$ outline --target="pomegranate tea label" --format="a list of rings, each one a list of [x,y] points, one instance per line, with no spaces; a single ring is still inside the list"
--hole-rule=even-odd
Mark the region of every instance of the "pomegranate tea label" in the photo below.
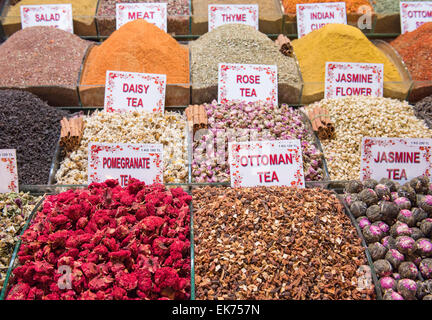
[[[219,63],[218,84],[218,99],[219,103],[224,103],[230,101],[242,101],[246,102],[263,101],[278,106],[278,89],[277,66],[273,65],[232,64],[224,63]]]
[[[131,178],[139,179],[147,184],[158,183],[163,183],[163,144],[129,144],[117,143],[90,143],[88,157],[88,183],[97,182],[102,182],[108,179],[117,179],[122,186],[126,186]]]
[[[296,4],[296,12],[298,33],[298,37],[300,38],[313,31],[321,28],[327,24],[334,23],[343,24],[347,24],[346,6],[345,2],[334,2],[330,3],[323,3],[301,4]]]
[[[241,24],[245,24],[254,27],[258,30],[259,22],[258,5],[251,4],[231,5],[224,5],[210,4],[208,7],[208,31],[211,31],[216,28],[222,25],[236,23]]]
[[[51,5],[24,5],[20,7],[21,13],[21,23],[23,29],[28,27],[39,26],[49,26],[58,28],[68,32],[73,33],[72,4],[53,4]]]
[[[116,28],[119,29],[123,25],[131,21],[139,19],[143,19],[150,23],[155,25],[166,32],[167,32],[167,3],[116,3]]]
[[[17,168],[16,149],[1,149],[0,152],[0,193],[18,192],[18,179]]]
[[[229,157],[231,184],[232,187],[274,186],[291,186],[303,188],[305,186],[303,168],[302,152],[300,142],[297,138],[296,140],[263,141],[229,142]]]
[[[325,98],[333,98],[349,96],[360,96],[383,97],[383,74],[384,68],[383,64],[357,63],[331,62],[326,62],[325,87]]]
[[[106,80],[104,106],[106,111],[110,112],[117,111],[136,111],[159,112],[163,112],[165,104],[166,75],[138,73],[113,71],[107,71]]]
[[[414,178],[422,175],[426,175],[430,177],[432,168],[431,157],[432,139],[428,139],[408,138],[404,139],[398,138],[375,138],[365,137],[362,139],[361,152],[361,165],[360,180],[372,179],[379,180],[382,178],[386,178],[404,183]]]
[[[413,31],[419,27],[423,24],[428,22],[432,22],[432,1],[422,1],[424,2],[416,1],[412,1],[406,2],[400,1],[401,34]]]

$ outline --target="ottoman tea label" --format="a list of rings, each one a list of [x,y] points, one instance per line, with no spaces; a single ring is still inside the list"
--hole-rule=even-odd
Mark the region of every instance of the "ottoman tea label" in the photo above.
[[[0,152],[0,193],[18,192],[18,179],[17,168],[16,149],[1,149]]]
[[[422,1],[424,2],[417,1],[413,1],[405,2],[401,1],[400,4],[401,33],[404,34],[404,33],[413,31],[419,27],[423,24],[428,22],[432,22],[432,1]]]
[[[155,25],[167,33],[167,3],[116,3],[116,29],[119,29],[123,25],[131,21],[139,19],[143,19],[150,23]]]
[[[72,4],[53,4],[51,5],[29,5],[20,7],[21,13],[21,23],[23,29],[28,27],[39,26],[49,26],[61,29],[68,32],[73,33],[73,32]]]
[[[259,22],[258,5],[252,4],[230,5],[224,5],[210,4],[208,7],[208,30],[209,32],[218,27],[225,24],[229,24],[236,23],[249,25],[256,28],[258,31]]]

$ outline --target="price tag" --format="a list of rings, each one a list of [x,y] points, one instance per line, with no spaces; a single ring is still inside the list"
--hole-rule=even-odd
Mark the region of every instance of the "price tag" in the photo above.
[[[51,5],[23,5],[20,7],[21,13],[21,23],[23,29],[28,27],[39,26],[49,26],[61,29],[68,32],[73,33],[72,4],[53,4]]]
[[[383,80],[384,68],[383,64],[357,63],[333,62],[326,62],[325,87],[325,98],[333,98],[349,96],[362,96],[383,97]]]
[[[150,23],[155,25],[166,32],[167,32],[167,3],[116,3],[116,29],[118,29],[123,25],[131,21],[139,19],[143,19]]]
[[[219,63],[218,76],[218,100],[220,104],[229,101],[243,101],[247,102],[260,101],[260,100],[278,106],[278,89],[277,66],[273,65],[232,64],[224,63]]]
[[[404,34],[404,33],[413,31],[419,27],[423,24],[428,22],[432,22],[432,1],[413,1],[405,2],[401,1],[400,4],[401,33]]]
[[[229,142],[229,158],[231,183],[231,187],[275,186],[291,186],[304,188],[305,184],[304,179],[302,155],[300,140],[264,141],[234,142]]]
[[[426,175],[430,177],[432,168],[431,157],[432,139],[428,139],[408,138],[404,139],[398,138],[375,138],[365,137],[362,139],[361,152],[361,165],[360,180],[372,179],[379,180],[383,177],[403,183],[421,175]]]
[[[259,20],[258,5],[252,4],[228,5],[224,5],[210,4],[208,7],[208,31],[211,31],[216,28],[222,25],[235,23],[248,25],[254,27],[258,30],[259,24]]]
[[[296,4],[296,12],[298,33],[298,37],[300,38],[313,31],[321,28],[327,24],[334,23],[343,24],[347,24],[346,6],[345,2],[334,2],[330,3],[323,3],[301,4]]]
[[[1,149],[0,152],[0,193],[18,192],[18,179],[17,168],[16,149]]]
[[[108,179],[118,179],[121,186],[126,186],[131,178],[136,178],[148,184],[163,182],[163,144],[150,144],[96,143],[90,143],[88,157],[88,183],[97,182],[102,182]]]
[[[106,78],[104,109],[109,112],[118,111],[136,111],[159,112],[164,112],[166,84],[166,75],[138,73],[114,71],[107,71]]]

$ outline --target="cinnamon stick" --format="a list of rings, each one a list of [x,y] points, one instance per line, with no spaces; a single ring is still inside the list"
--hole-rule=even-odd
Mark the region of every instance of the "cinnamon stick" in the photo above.
[[[280,34],[275,41],[279,48],[279,51],[286,56],[291,57],[293,56],[293,52],[294,52],[291,42],[285,35],[281,34]]]

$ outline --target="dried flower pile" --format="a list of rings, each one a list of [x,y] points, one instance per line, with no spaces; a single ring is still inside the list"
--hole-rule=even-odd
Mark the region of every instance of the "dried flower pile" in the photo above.
[[[374,180],[367,180],[363,183],[359,181],[351,181],[346,188],[345,201],[356,218],[362,231],[369,248],[374,264],[375,271],[380,278],[380,282],[385,300],[432,300],[432,189],[428,177],[418,177],[402,185],[387,179],[383,179],[378,182]]]
[[[10,193],[8,194],[0,194],[0,272],[0,290],[2,289],[5,279],[12,254],[15,246],[18,241],[18,237],[24,227],[26,222],[35,206],[40,199],[25,193]]]
[[[78,150],[71,153],[62,161],[60,168],[56,174],[56,179],[59,184],[87,184],[88,151],[88,146],[89,142],[111,143],[159,143],[163,144],[164,150],[164,182],[169,183],[175,183],[186,182],[187,174],[187,165],[186,122],[185,117],[178,113],[168,112],[164,114],[146,113],[109,113],[103,111],[94,113],[90,116],[85,118],[85,127],[83,137]]]
[[[252,103],[233,103],[219,104],[214,100],[211,104],[204,104],[207,114],[209,131],[198,131],[194,137],[194,150],[192,166],[192,175],[196,182],[226,182],[230,180],[230,175],[228,159],[228,141],[284,140],[295,139],[300,139],[302,146],[305,180],[322,180],[323,176],[322,163],[322,153],[316,148],[313,133],[309,131],[303,122],[304,120],[301,113],[286,105],[278,107],[260,102]]]
[[[196,296],[199,299],[373,299],[373,289],[361,290],[358,287],[357,269],[366,263],[366,258],[357,233],[350,220],[343,212],[339,201],[330,191],[318,189],[302,189],[275,187],[243,188],[228,188],[207,187],[194,190],[193,194],[194,208],[194,220]]]
[[[60,194],[47,197],[43,205],[43,210],[38,213],[32,224],[21,237],[23,241],[18,256],[20,265],[14,269],[14,283],[8,294],[7,299],[96,299],[100,300],[115,299],[184,299],[190,298],[190,219],[189,204],[191,197],[180,188],[168,189],[158,184],[147,186],[135,179],[125,188],[120,187],[116,180],[108,180],[104,183],[91,184],[86,190],[70,190]],[[66,270],[65,274],[58,273],[61,269]]]

